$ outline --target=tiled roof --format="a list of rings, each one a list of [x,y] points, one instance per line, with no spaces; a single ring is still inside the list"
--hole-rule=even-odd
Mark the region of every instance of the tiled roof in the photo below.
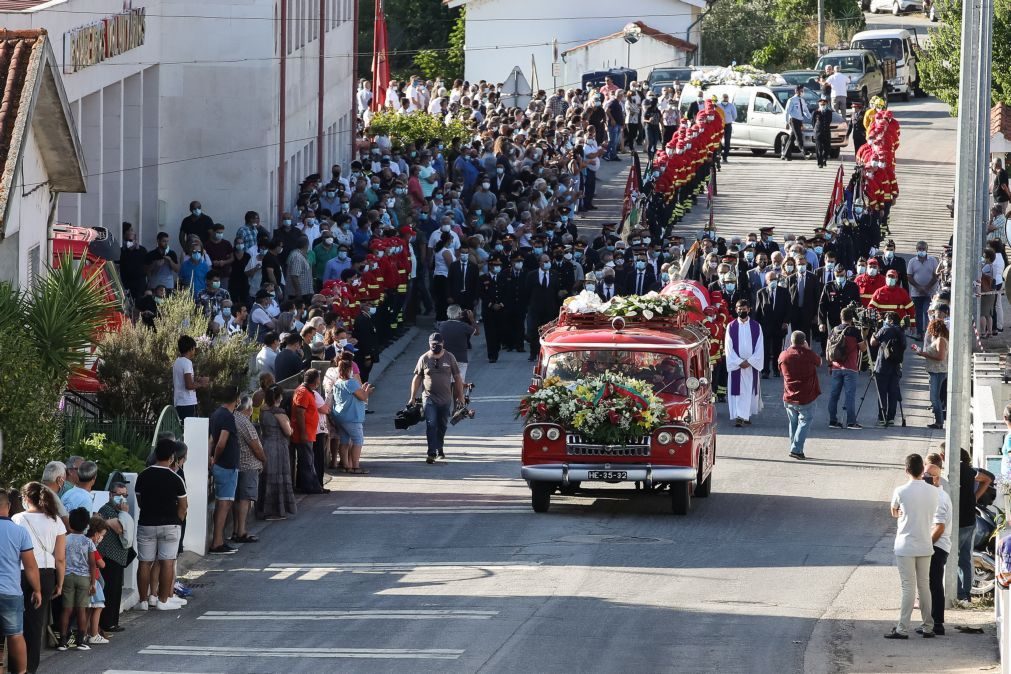
[[[1011,107],[1003,103],[999,103],[992,108],[990,118],[990,127],[991,137],[999,133],[1003,135],[1005,139],[1011,141]]]
[[[698,49],[695,45],[683,39],[661,31],[651,27],[640,21],[633,22],[641,29],[643,34],[682,51],[690,52]],[[590,41],[564,51],[563,53],[570,53],[574,51],[586,48],[604,41],[623,37],[624,31],[618,31],[616,32]]]
[[[51,0],[0,0],[0,11],[21,11],[30,9],[43,4]]]
[[[18,122],[19,113],[23,104],[30,104],[32,98],[23,96],[28,76],[29,65],[32,61],[33,52],[43,46],[45,31],[37,29],[20,31],[0,31],[0,109],[0,166],[7,166],[13,139]]]

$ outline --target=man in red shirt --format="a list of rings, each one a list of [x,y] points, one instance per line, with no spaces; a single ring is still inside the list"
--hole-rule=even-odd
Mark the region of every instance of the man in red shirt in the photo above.
[[[783,378],[783,400],[789,422],[790,454],[792,458],[803,460],[807,458],[804,452],[805,443],[812,417],[812,409],[817,398],[821,394],[817,369],[821,365],[822,359],[810,349],[804,331],[793,331],[791,338],[791,346],[781,353],[778,360],[778,366]]]
[[[319,421],[320,408],[324,406],[323,399],[316,393],[320,380],[320,374],[318,370],[311,368],[304,372],[303,382],[295,391],[291,407],[292,414],[291,421],[292,432],[291,443],[296,462],[295,479],[295,491],[301,493],[329,493],[328,489],[321,488],[314,466],[313,446],[315,442]]]

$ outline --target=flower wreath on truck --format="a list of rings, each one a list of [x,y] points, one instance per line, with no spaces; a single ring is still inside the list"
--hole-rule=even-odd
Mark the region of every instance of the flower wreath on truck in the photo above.
[[[545,422],[558,423],[568,430],[579,433],[585,442],[594,444],[625,445],[638,442],[642,437],[650,434],[669,418],[663,403],[649,383],[615,372],[608,372],[565,385],[556,377],[546,378],[540,388],[531,387],[530,393],[521,400],[517,416],[524,416],[528,422]]]

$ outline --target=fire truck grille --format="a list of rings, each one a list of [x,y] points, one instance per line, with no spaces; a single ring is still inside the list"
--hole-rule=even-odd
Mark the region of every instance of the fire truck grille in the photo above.
[[[569,456],[610,456],[614,457],[623,456],[640,456],[645,457],[650,455],[649,436],[640,437],[636,442],[625,445],[611,445],[595,444],[584,442],[581,436],[577,434],[568,434],[566,451]]]

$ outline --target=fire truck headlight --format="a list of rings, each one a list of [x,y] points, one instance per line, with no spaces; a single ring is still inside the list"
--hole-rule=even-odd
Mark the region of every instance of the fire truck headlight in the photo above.
[[[551,428],[546,431],[546,436],[549,441],[557,441],[560,437],[560,433],[559,429],[555,428]]]
[[[685,444],[689,441],[689,437],[687,433],[683,432],[677,432],[674,436],[675,443],[681,445]]]
[[[533,428],[529,433],[530,440],[539,441],[543,438],[544,434],[543,430],[539,428]]]
[[[666,431],[662,431],[657,435],[657,439],[658,443],[662,445],[666,445],[670,444],[673,438],[671,433]]]

